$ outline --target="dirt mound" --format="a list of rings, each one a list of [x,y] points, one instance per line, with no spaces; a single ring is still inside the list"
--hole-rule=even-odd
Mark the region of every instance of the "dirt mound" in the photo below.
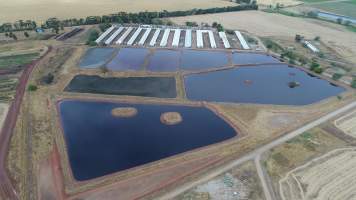
[[[161,115],[160,119],[163,124],[170,125],[175,125],[181,123],[182,121],[183,120],[181,115],[177,112],[166,112]]]
[[[126,118],[135,116],[137,113],[137,109],[132,107],[120,107],[118,108],[114,108],[111,112],[112,115],[116,117],[124,117]]]

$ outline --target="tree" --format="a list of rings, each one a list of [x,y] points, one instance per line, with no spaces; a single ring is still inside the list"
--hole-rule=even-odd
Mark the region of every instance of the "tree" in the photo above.
[[[47,84],[51,84],[52,83],[54,79],[54,75],[52,73],[48,73],[48,74],[42,77],[41,82]]]
[[[107,29],[111,27],[111,24],[109,23],[103,23],[105,24],[100,24],[99,27],[99,29],[103,32],[107,30]]]
[[[342,76],[342,74],[338,73],[334,73],[332,77],[333,80],[339,80]]]
[[[343,19],[341,18],[337,18],[337,22],[338,24],[342,24],[343,23]]]
[[[25,31],[24,34],[24,35],[27,39],[29,36],[28,32]]]
[[[319,68],[314,69],[313,71],[316,73],[321,74],[323,71],[323,69],[319,67]]]
[[[17,40],[17,36],[14,34],[12,34],[12,38],[15,40]]]
[[[100,71],[104,74],[108,73],[109,71],[109,69],[105,66],[101,66],[100,69]]]
[[[307,16],[313,18],[317,18],[318,16],[318,14],[316,12],[312,11],[311,11],[307,13]]]
[[[351,84],[352,89],[353,88],[356,88],[356,78],[354,78]]]
[[[185,23],[187,25],[185,26],[196,27],[199,25],[195,22],[192,22],[188,21]]]
[[[295,37],[295,41],[299,43],[300,42],[302,41],[303,37],[301,35],[297,34]]]
[[[88,38],[86,44],[91,46],[95,46],[96,44],[95,40],[99,37],[99,34],[97,30],[92,30],[90,33]]]
[[[314,71],[316,69],[320,67],[320,64],[315,61],[312,61],[311,65],[310,66],[310,70]]]
[[[31,91],[35,91],[39,88],[35,85],[30,84],[28,87],[28,90]]]

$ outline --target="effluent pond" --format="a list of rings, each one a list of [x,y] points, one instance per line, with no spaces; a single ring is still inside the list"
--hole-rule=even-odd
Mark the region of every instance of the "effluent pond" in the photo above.
[[[88,68],[86,69],[93,68],[97,68],[103,65],[110,60],[114,53],[116,49],[114,48],[92,48],[88,50],[87,51],[85,55],[84,55],[80,61],[79,66],[82,68]]]
[[[151,72],[170,72],[183,71],[185,75],[183,75],[185,95],[189,100],[197,101],[240,103],[273,104],[278,105],[304,105],[311,104],[341,93],[346,89],[334,85],[327,81],[311,75],[301,69],[283,64],[276,58],[261,53],[213,50],[167,49],[127,48],[121,48],[116,55],[111,55],[112,61],[107,61],[106,66],[113,71],[125,71],[129,70],[140,71],[145,70]],[[111,94],[166,98],[175,98],[177,93],[175,77],[172,73],[171,77],[112,78],[88,77],[76,76],[65,91],[77,92]],[[108,52],[113,50],[109,48],[95,48],[89,50],[81,61],[87,63],[86,59],[92,60],[93,53],[99,51],[99,58],[103,58],[103,51]]]
[[[88,180],[135,167],[202,147],[224,141],[237,136],[235,129],[209,109],[204,107],[199,107],[175,105],[136,104],[124,103],[96,102],[73,100],[62,100],[58,106],[71,168],[75,179],[81,181]],[[182,117],[179,123],[172,124],[164,123],[162,117],[166,113],[173,113],[177,113]],[[136,110],[127,116],[114,115],[113,110],[120,108],[129,108]]]
[[[82,68],[99,68],[98,62],[103,66],[105,66],[109,69],[115,71],[141,71],[143,70],[155,72],[172,72],[181,70],[182,71],[197,71],[206,70],[234,65],[270,63],[279,63],[279,60],[267,55],[252,52],[246,53],[229,51],[229,50],[224,51],[218,50],[210,51],[206,50],[172,49],[158,49],[136,48],[123,48],[117,49],[116,55],[111,56],[112,60],[107,60],[107,58],[100,55],[109,50],[107,48],[91,48],[83,57],[80,66]],[[93,54],[98,51],[98,55],[96,58]]]
[[[304,105],[311,104],[332,96],[335,96],[344,91],[346,89],[333,85],[325,80],[310,75],[302,70],[284,65],[249,66],[211,72],[205,73],[193,74],[185,76],[185,83],[187,98],[191,100],[221,102],[246,103],[268,104],[289,105]]]

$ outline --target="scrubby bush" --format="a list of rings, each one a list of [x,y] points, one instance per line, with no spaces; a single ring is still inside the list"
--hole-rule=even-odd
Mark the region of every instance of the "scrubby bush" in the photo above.
[[[31,91],[35,91],[39,88],[35,85],[30,84],[28,87],[28,90]]]
[[[342,76],[342,74],[336,73],[334,75],[333,73],[332,79],[335,80],[339,80]]]
[[[51,84],[52,83],[54,79],[54,75],[52,73],[48,73],[48,74],[42,77],[41,82],[45,84]]]
[[[98,31],[94,30],[93,29],[90,33],[88,38],[86,44],[91,46],[95,46],[96,44],[95,40],[99,37],[99,35]]]
[[[354,78],[351,84],[352,89],[353,88],[356,88],[356,78]]]

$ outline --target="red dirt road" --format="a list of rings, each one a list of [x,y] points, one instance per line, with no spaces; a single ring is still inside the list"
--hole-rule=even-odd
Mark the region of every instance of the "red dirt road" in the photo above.
[[[18,115],[24,94],[26,90],[26,86],[32,72],[34,68],[42,58],[46,56],[53,48],[49,46],[47,52],[43,54],[40,58],[27,65],[22,73],[21,77],[20,77],[16,92],[15,98],[10,107],[3,126],[0,133],[0,199],[9,200],[14,200],[19,199],[14,187],[12,181],[9,176],[8,171],[6,167],[6,157],[8,153],[9,145],[12,133],[15,127]]]

